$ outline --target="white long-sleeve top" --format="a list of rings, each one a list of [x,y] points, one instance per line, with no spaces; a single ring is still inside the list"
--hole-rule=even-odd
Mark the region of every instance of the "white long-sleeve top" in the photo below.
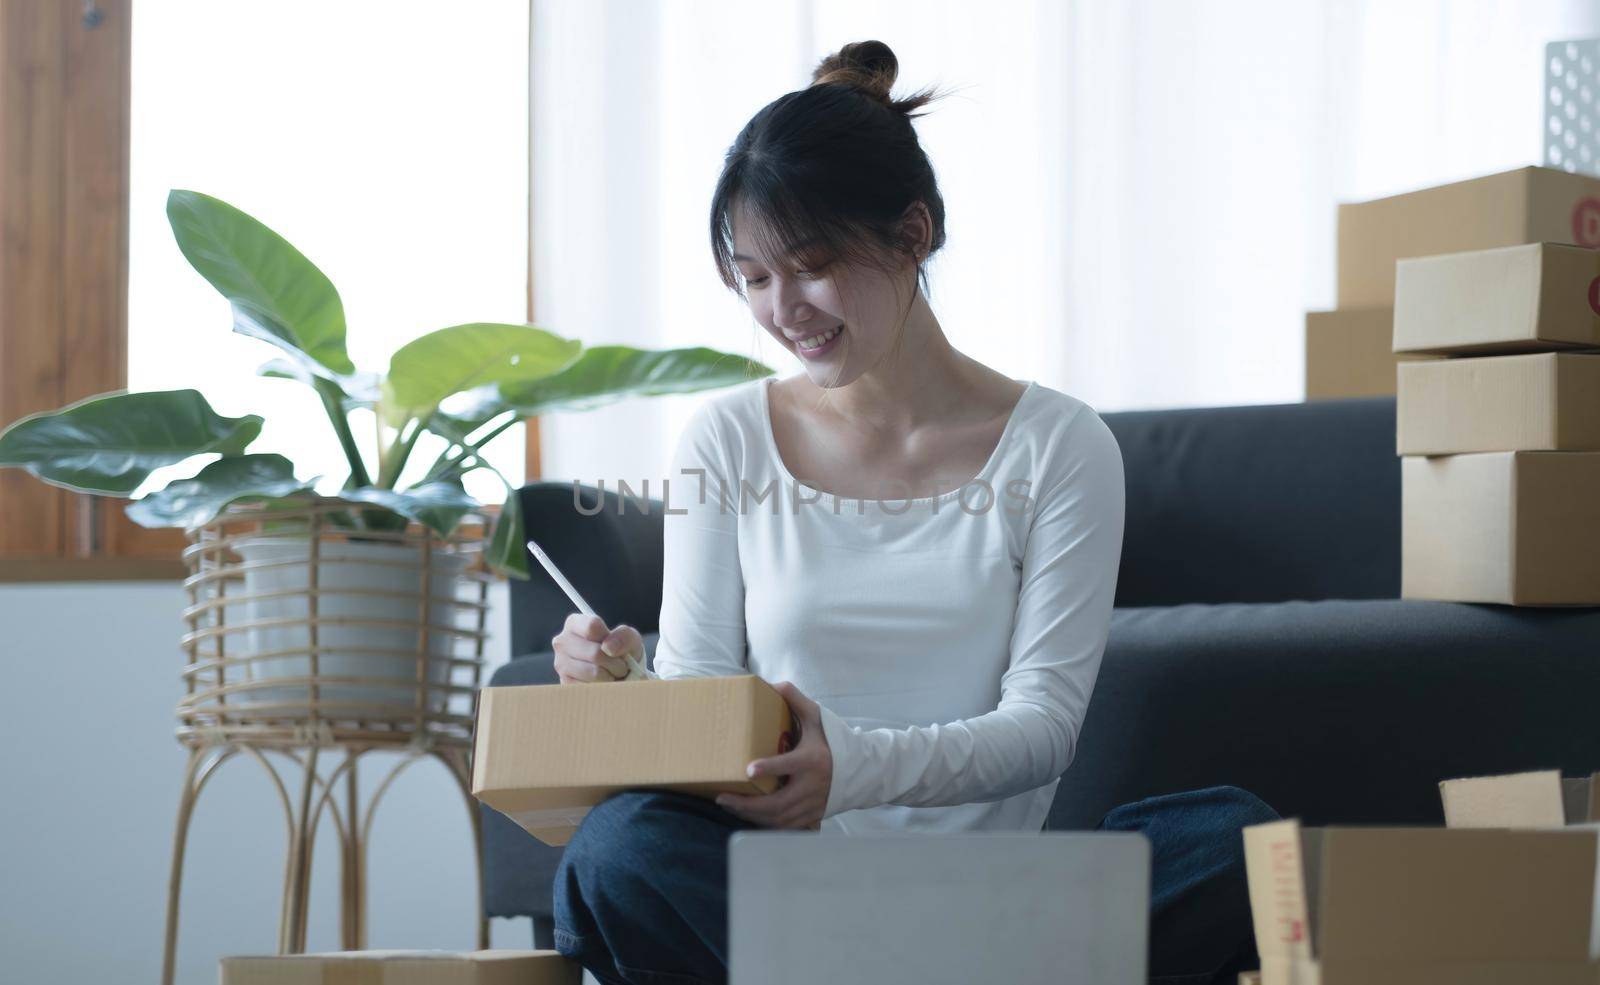
[[[1029,380],[986,466],[962,488],[920,499],[834,497],[790,475],[773,439],[767,377],[724,390],[697,407],[679,440],[664,492],[664,587],[654,668],[662,678],[754,674],[770,682],[789,681],[818,703],[834,764],[823,832],[1039,830],[1074,751],[1107,640],[1123,534],[1124,484],[1121,453],[1109,429],[1089,405]]]

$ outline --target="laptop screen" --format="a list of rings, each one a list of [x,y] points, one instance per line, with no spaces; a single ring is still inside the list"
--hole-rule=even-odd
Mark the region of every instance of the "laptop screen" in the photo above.
[[[729,843],[730,985],[842,985],[853,982],[971,985],[980,981],[1013,985],[1127,985],[1146,981],[1150,848],[1143,835],[1117,832],[834,834],[764,830],[736,832]]]

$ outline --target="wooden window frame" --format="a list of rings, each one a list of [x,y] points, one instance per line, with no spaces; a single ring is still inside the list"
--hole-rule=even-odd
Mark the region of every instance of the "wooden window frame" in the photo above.
[[[97,394],[127,388],[128,173],[130,104],[131,0],[0,0],[0,424]],[[73,493],[42,482],[18,469],[0,469],[0,582],[93,579],[166,579],[182,577],[182,531],[142,529],[126,517],[121,500]]]

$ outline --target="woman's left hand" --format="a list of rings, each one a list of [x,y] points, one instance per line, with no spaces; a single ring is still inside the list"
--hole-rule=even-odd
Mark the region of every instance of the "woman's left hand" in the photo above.
[[[747,768],[748,775],[753,778],[769,774],[784,777],[777,789],[770,793],[757,795],[719,794],[715,803],[746,821],[768,828],[819,830],[831,787],[833,759],[822,725],[819,706],[790,682],[779,682],[773,686],[786,700],[799,727],[800,737],[796,748],[775,756],[752,761]]]

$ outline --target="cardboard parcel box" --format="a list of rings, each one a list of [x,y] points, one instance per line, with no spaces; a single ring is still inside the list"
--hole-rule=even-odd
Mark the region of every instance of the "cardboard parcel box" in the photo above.
[[[1303,829],[1297,820],[1251,826],[1244,830],[1248,886],[1264,985],[1595,985],[1600,970],[1595,958],[1597,830],[1536,831],[1337,827]]]
[[[1600,451],[1600,352],[1555,352],[1499,356],[1410,361],[1398,366],[1397,449],[1399,455],[1436,455],[1519,450],[1572,451]]]
[[[675,790],[712,798],[723,792],[753,794],[775,791],[780,778],[768,775],[751,780],[744,771],[751,760],[778,754],[798,739],[787,703],[771,685],[754,675],[624,681],[596,684],[533,685],[483,688],[478,695],[471,793],[549,845],[565,845],[589,809],[614,792],[638,788]]]
[[[1505,775],[1447,780],[1440,783],[1446,826],[1462,828],[1550,828],[1571,825],[1600,823],[1600,775],[1565,779],[1555,770]]]
[[[316,954],[225,957],[220,961],[220,985],[581,985],[582,967],[554,951],[498,950],[467,952],[389,950],[339,952]]]
[[[1528,605],[1600,605],[1600,453],[1520,451],[1431,457],[1409,456],[1401,459],[1401,598]]]
[[[1330,399],[1394,395],[1396,391],[1396,362],[1420,360],[1426,357],[1411,355],[1396,355],[1393,351],[1393,308],[1378,308],[1306,312],[1305,320],[1305,387],[1307,400]]]
[[[1600,251],[1544,242],[1507,248],[1415,258],[1399,262],[1395,302],[1393,351],[1398,352],[1467,353],[1525,352],[1600,347]]]
[[[1337,307],[1346,308],[1389,306],[1396,302],[1396,261],[1405,258],[1544,242],[1600,247],[1600,179],[1542,167],[1529,167],[1365,202],[1340,204],[1337,217]]]

